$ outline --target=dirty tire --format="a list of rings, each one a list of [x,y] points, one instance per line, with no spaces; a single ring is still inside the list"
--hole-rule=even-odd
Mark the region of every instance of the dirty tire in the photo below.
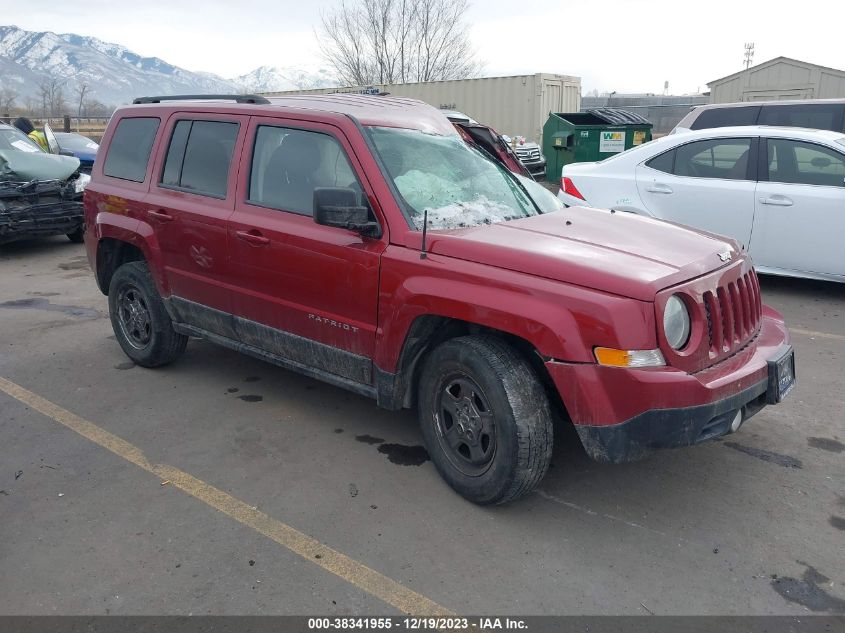
[[[145,262],[136,261],[121,265],[113,275],[109,288],[109,313],[116,339],[127,356],[137,364],[146,367],[156,367],[173,362],[185,351],[188,337],[176,332]],[[129,308],[136,311],[136,317],[133,321]]]
[[[534,370],[510,345],[492,336],[464,336],[446,341],[431,352],[425,362],[419,382],[418,411],[423,437],[432,460],[445,481],[468,500],[481,505],[506,503],[527,494],[539,484],[549,467],[553,445],[553,429],[551,411],[547,396]],[[455,450],[454,445],[469,436],[460,432],[457,440],[453,430],[443,431],[450,418],[455,425],[459,419],[466,429],[484,428],[485,422],[472,422],[483,405],[488,407],[492,417],[494,451],[486,464],[468,464],[474,454],[469,442]],[[449,393],[461,396],[457,417],[443,411],[453,406],[449,400]],[[480,444],[474,450],[481,454]],[[476,395],[474,387],[481,391]]]
[[[77,230],[71,233],[66,234],[67,238],[74,243],[83,243],[84,239],[84,227],[80,226]]]

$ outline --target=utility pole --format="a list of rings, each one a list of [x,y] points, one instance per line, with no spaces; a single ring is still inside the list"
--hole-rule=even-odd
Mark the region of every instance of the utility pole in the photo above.
[[[745,43],[744,47],[745,49],[744,57],[744,61],[746,69],[750,67],[752,63],[754,52],[754,42],[750,43]]]

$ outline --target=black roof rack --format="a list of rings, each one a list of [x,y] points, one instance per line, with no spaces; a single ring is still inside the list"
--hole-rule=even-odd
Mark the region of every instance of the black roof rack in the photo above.
[[[163,101],[209,100],[232,100],[237,103],[260,104],[270,104],[271,102],[262,96],[246,94],[233,95],[219,94],[202,94],[200,95],[177,95],[157,96],[141,97],[133,99],[133,104],[140,104],[159,103]]]

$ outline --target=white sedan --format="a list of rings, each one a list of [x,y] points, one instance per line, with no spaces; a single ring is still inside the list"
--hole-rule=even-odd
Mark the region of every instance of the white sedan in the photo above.
[[[597,163],[575,163],[563,167],[559,199],[568,206],[591,206],[641,214],[686,225],[734,238],[751,254],[759,272],[845,282],[845,136],[841,132],[759,126],[708,129],[671,135],[641,145]]]

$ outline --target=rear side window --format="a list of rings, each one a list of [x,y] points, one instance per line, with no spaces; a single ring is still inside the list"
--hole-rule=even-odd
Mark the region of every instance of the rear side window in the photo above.
[[[760,106],[742,106],[738,107],[715,108],[703,110],[701,114],[694,120],[691,126],[691,130],[708,129],[718,127],[753,125],[757,123],[757,119],[761,108]]]
[[[157,133],[160,122],[160,118],[124,118],[119,123],[109,145],[104,163],[103,173],[108,176],[138,182],[144,181],[152,147]]]
[[[646,163],[647,166],[656,170],[667,173],[673,173],[675,155],[675,151],[674,149],[655,157]]]
[[[361,200],[364,193],[342,147],[334,137],[323,133],[271,126],[258,126],[251,167],[248,200],[254,204],[309,216],[313,214],[314,189],[318,187],[341,187],[354,189]]]
[[[845,155],[826,147],[810,143],[786,139],[768,139],[768,179],[772,182],[841,187],[845,186]]]
[[[229,172],[234,146],[237,139],[239,124],[231,122],[196,120],[183,120],[177,122],[171,136],[161,181],[162,186],[223,199],[226,198]]]
[[[736,180],[746,180],[751,146],[751,138],[732,138],[699,141],[686,144],[675,149],[676,155],[673,173],[680,176],[703,178],[714,178]]]
[[[760,125],[766,125],[809,128],[839,131],[843,131],[843,117],[845,117],[845,104],[791,104],[789,105],[771,105],[763,106],[759,121]]]

